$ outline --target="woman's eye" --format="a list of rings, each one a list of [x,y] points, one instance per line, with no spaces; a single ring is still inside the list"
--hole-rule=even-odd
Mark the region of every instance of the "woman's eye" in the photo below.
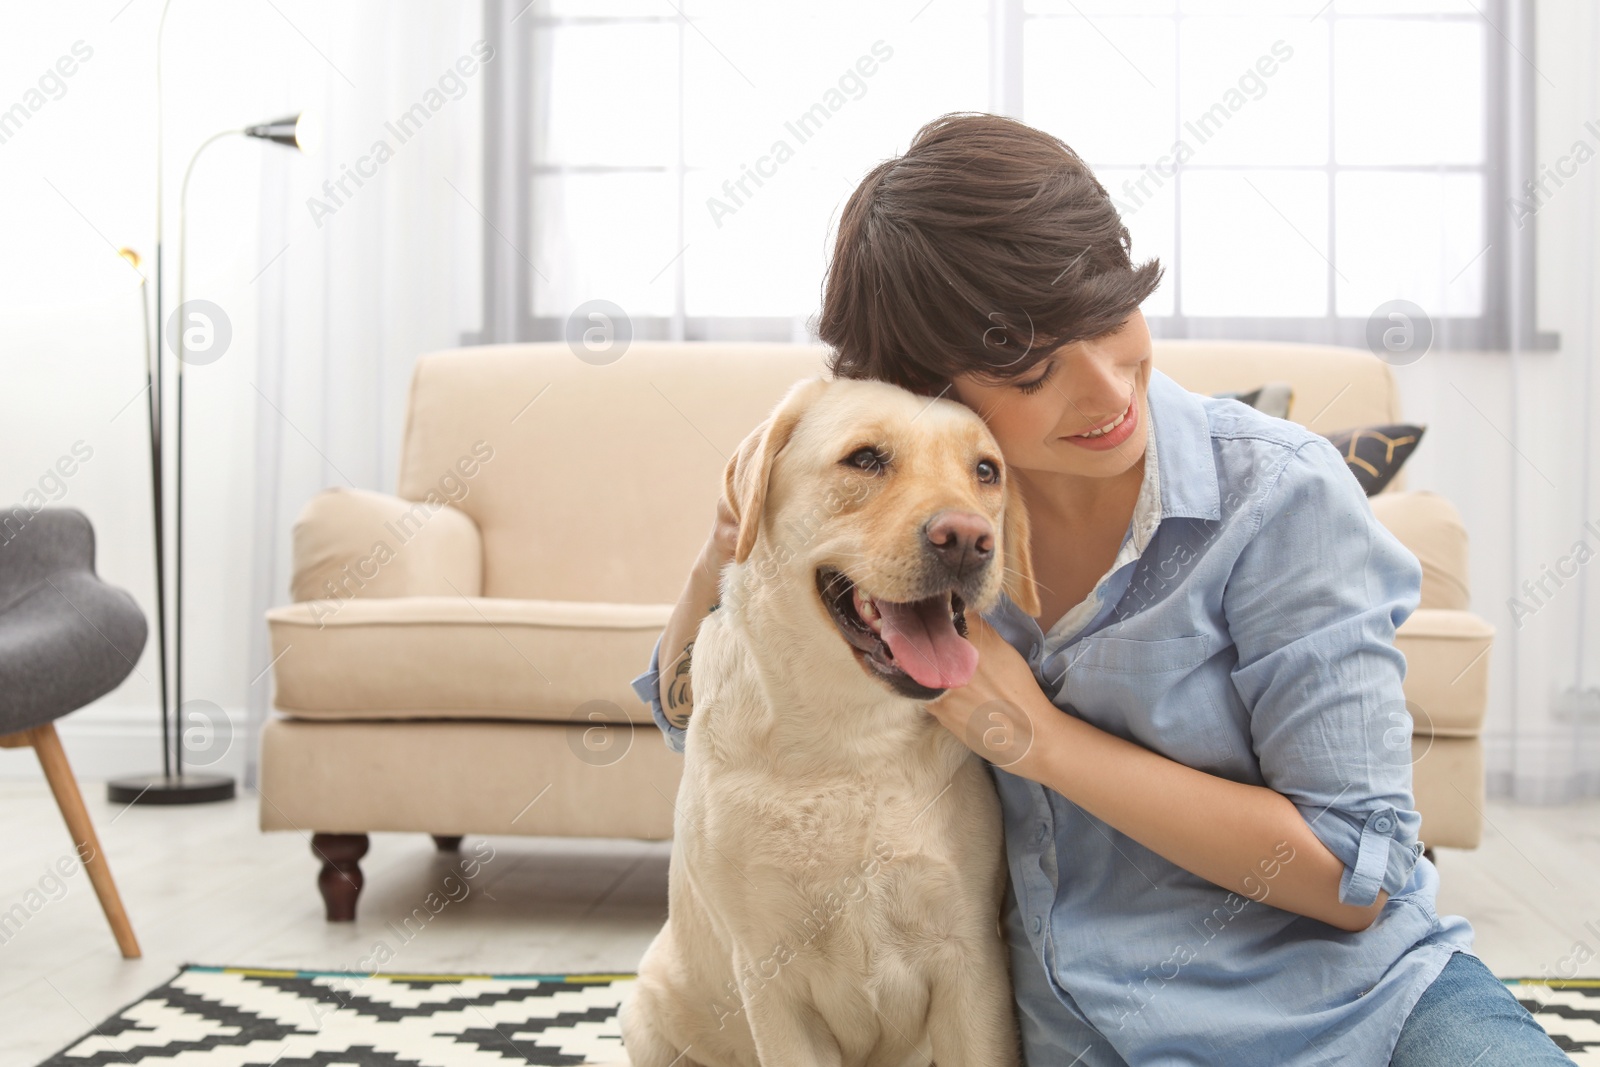
[[[976,467],[976,472],[980,481],[986,484],[994,484],[999,481],[1000,473],[997,464],[988,460],[981,460]]]
[[[843,462],[848,465],[870,473],[880,473],[887,464],[887,456],[876,448],[870,447],[864,447],[850,454]]]
[[[1025,394],[1032,394],[1038,392],[1053,372],[1054,363],[1047,364],[1044,372],[1037,378],[1025,383],[1017,383],[1017,388]]]

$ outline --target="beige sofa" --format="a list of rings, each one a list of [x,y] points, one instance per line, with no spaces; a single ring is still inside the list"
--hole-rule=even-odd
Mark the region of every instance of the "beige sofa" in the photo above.
[[[823,348],[797,345],[636,343],[615,363],[594,366],[559,343],[474,347],[420,357],[415,368],[396,495],[334,488],[312,498],[294,528],[293,603],[269,611],[276,711],[260,735],[261,829],[311,831],[329,920],[353,919],[369,832],[425,832],[450,849],[467,833],[670,839],[682,757],[670,751],[628,682],[643,669],[711,523],[726,458],[794,380],[823,372]],[[1424,564],[1422,606],[1398,632],[1415,720],[1415,793],[1428,846],[1476,847],[1483,788],[1481,729],[1492,628],[1468,611],[1466,537],[1454,507],[1435,494],[1402,491],[1403,477],[1373,501],[1375,513]],[[1155,364],[1187,387],[1206,394],[1286,380],[1296,388],[1291,418],[1325,431],[1400,419],[1390,368],[1364,351],[1279,344],[1155,341]]]

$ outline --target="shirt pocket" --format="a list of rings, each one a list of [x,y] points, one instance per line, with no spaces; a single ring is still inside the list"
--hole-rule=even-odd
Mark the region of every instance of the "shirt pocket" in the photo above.
[[[1208,637],[1197,635],[1149,640],[1113,636],[1081,638],[1068,664],[1062,694],[1085,720],[1194,768],[1217,771],[1239,760],[1238,725],[1223,713],[1214,691],[1219,677],[1214,665],[1208,666]]]

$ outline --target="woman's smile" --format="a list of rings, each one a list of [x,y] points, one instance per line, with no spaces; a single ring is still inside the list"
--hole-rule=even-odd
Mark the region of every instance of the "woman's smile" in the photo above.
[[[1096,451],[1103,451],[1116,448],[1131,438],[1139,424],[1139,408],[1136,389],[1131,391],[1127,409],[1114,420],[1085,434],[1072,435],[1061,438],[1077,446]]]

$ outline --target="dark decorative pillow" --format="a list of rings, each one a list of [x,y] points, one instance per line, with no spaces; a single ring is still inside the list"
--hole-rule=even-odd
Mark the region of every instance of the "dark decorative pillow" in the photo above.
[[[1357,428],[1324,434],[1340,451],[1350,469],[1369,497],[1383,490],[1398,472],[1415,449],[1427,427],[1423,426],[1401,424]]]
[[[1292,386],[1284,382],[1269,382],[1249,392],[1225,392],[1213,394],[1216,398],[1236,399],[1266,414],[1279,418],[1288,419],[1293,397]]]

